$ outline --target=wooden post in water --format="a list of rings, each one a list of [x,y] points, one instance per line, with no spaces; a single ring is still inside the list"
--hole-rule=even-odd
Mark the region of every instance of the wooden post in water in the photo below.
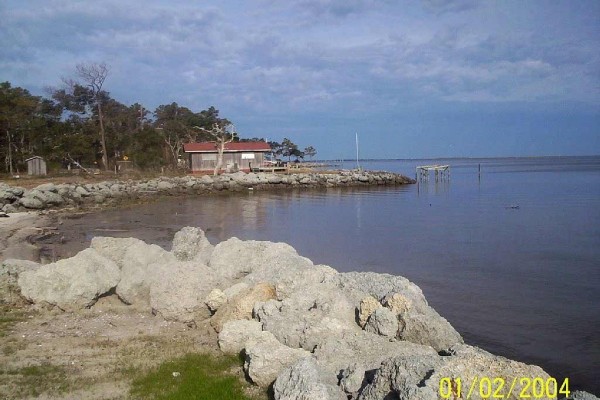
[[[478,167],[478,179],[480,182],[481,178],[481,165],[479,162]]]

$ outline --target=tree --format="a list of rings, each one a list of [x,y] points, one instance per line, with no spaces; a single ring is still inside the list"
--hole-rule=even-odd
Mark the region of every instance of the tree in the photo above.
[[[309,146],[304,149],[304,151],[305,155],[309,156],[312,162],[312,158],[316,155],[317,152],[316,150],[313,146]]]
[[[299,152],[298,147],[298,146],[289,139],[288,138],[284,138],[281,144],[281,153],[284,157],[288,157],[288,162],[291,161],[291,157],[293,156],[297,156],[298,152]]]
[[[104,125],[103,102],[107,97],[102,90],[103,85],[108,75],[110,67],[103,63],[92,63],[88,64],[78,64],[76,67],[77,74],[89,91],[91,103],[96,107],[99,124],[100,143],[102,150],[102,165],[105,170],[108,169],[108,154],[106,144],[106,138]]]
[[[214,123],[211,129],[207,129],[196,126],[195,128],[203,131],[211,137],[217,148],[217,162],[214,170],[213,175],[217,175],[221,171],[223,160],[223,154],[227,143],[232,142],[237,137],[237,133],[233,130],[233,125],[226,120],[222,120],[219,122]]]
[[[62,109],[47,99],[32,95],[25,89],[18,87],[11,87],[9,82],[0,83],[0,152],[4,156],[5,170],[11,174],[19,170],[19,166],[23,164],[26,158],[51,146],[53,135],[54,126],[58,124]]]
[[[282,149],[282,145],[279,143],[275,141],[268,141],[268,145],[269,145],[271,149],[271,153],[272,157],[276,159],[278,157],[276,156],[281,156],[283,151]]]

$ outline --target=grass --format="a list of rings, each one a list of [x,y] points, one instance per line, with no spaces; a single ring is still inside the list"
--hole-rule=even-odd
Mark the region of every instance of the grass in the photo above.
[[[46,363],[39,365],[28,366],[16,369],[0,370],[0,376],[7,375],[0,379],[9,380],[13,383],[13,389],[10,396],[21,397],[37,397],[43,393],[51,392],[52,393],[63,393],[71,388],[67,379],[67,372],[64,367]]]
[[[231,373],[232,369],[239,368],[241,364],[240,358],[236,356],[215,356],[207,354],[189,354],[180,358],[163,363],[157,368],[152,370],[145,376],[135,379],[132,383],[130,394],[133,399],[175,400],[180,399],[217,399],[242,400],[257,399],[246,394],[244,390],[245,384],[236,376]],[[267,398],[265,393],[261,398]]]
[[[11,327],[16,323],[25,320],[27,313],[23,311],[19,310],[10,309],[10,307],[4,305],[0,307],[0,337],[3,337],[7,335]]]

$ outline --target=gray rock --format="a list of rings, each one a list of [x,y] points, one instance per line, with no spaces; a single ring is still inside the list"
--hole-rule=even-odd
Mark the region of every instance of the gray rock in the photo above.
[[[2,211],[8,214],[18,212],[19,210],[18,206],[16,206],[13,204],[7,204],[2,207]]]
[[[11,203],[19,198],[13,193],[6,190],[4,190],[0,188],[0,201],[4,202],[5,203]]]
[[[213,184],[214,182],[214,181],[211,177],[207,175],[203,175],[203,176],[199,178],[199,181],[203,184]]]
[[[225,295],[227,299],[231,299],[238,295],[239,294],[249,289],[250,289],[251,285],[245,282],[240,282],[223,290],[223,294]]]
[[[244,369],[250,379],[257,385],[261,387],[267,387],[273,383],[282,370],[294,364],[298,359],[311,356],[309,352],[299,349],[293,349],[282,344],[269,332],[264,331],[258,336],[248,341],[245,347],[245,358]]]
[[[220,332],[225,323],[232,320],[251,319],[255,304],[265,302],[275,298],[275,288],[271,285],[267,283],[259,283],[253,287],[240,293],[231,299],[226,303],[220,307],[211,319],[211,324],[216,331]]]
[[[120,279],[120,272],[118,266],[110,260],[102,256],[93,249],[87,249],[68,259],[60,260],[55,263],[44,265],[35,270],[24,271],[19,274],[18,284],[24,297],[35,303],[45,302],[65,310],[74,310],[89,307],[94,304],[98,297],[108,292],[118,284]]]
[[[53,183],[45,183],[47,184],[38,185],[35,189],[39,190],[40,191],[45,191],[57,193],[58,191],[58,190],[57,186]]]
[[[432,308],[428,304],[419,287],[403,277],[369,272],[352,272],[333,275],[327,280],[342,290],[358,306],[361,300],[368,294],[378,299],[384,299],[390,294],[399,294],[410,303],[410,309],[401,316],[401,325],[404,325],[400,338],[414,343],[432,346],[439,351],[447,349],[456,344],[463,343],[462,337],[451,325]]]
[[[116,289],[116,293],[125,303],[139,306],[145,308],[150,307],[150,286],[158,271],[166,265],[172,265],[176,260],[173,254],[156,245],[149,245],[141,241],[131,244],[125,251],[121,264],[122,278]],[[120,247],[115,247],[120,251]]]
[[[348,331],[329,334],[314,350],[313,354],[322,369],[328,373],[323,378],[326,382],[337,383],[339,373],[354,364],[356,370],[361,369],[369,371],[379,368],[382,362],[395,355],[413,356],[419,358],[438,357],[437,353],[433,348],[408,342],[398,341],[391,341],[385,337],[359,330],[354,332]]]
[[[124,238],[104,237],[99,236],[92,238],[90,247],[94,249],[103,256],[112,260],[122,269],[125,255],[128,249],[134,246],[143,246],[147,244],[140,239],[132,238]]]
[[[38,189],[34,189],[28,192],[27,192],[26,196],[21,199],[30,198],[38,199],[42,203],[49,205],[60,205],[64,203],[64,199],[58,194],[52,191],[46,191]],[[53,189],[56,189],[55,185]],[[34,207],[29,207],[32,208]]]
[[[212,289],[204,300],[204,301],[208,308],[214,314],[221,306],[227,302],[227,297],[224,292],[219,289]]]
[[[171,183],[172,182],[161,180],[157,185],[157,189],[162,190],[169,190],[174,188],[176,186]]]
[[[292,365],[282,370],[273,386],[273,394],[275,400],[348,400],[337,386],[326,384],[321,381],[321,372],[315,361],[308,356],[297,361]]]
[[[373,400],[391,396],[395,398],[418,399],[437,399],[441,380],[448,377],[461,377],[463,388],[469,388],[474,379],[485,377],[502,378],[506,382],[512,382],[516,379],[516,383],[509,399],[517,400],[522,389],[520,382],[521,377],[528,377],[533,380],[537,376],[545,381],[549,376],[540,367],[524,364],[494,355],[477,348],[462,344],[456,346],[451,349],[452,356],[424,355],[404,354],[386,360],[376,372],[373,381],[363,389],[358,399],[363,400]],[[473,393],[472,399],[479,399],[479,393]],[[508,395],[508,390],[502,393]]]
[[[574,391],[569,398],[569,399],[576,400],[600,400],[599,398],[592,394],[587,392],[581,391]]]
[[[75,192],[79,194],[82,197],[86,197],[90,196],[90,192],[85,188],[81,186],[77,186],[75,189]]]
[[[210,243],[201,229],[194,227],[185,227],[176,233],[172,245],[172,252],[179,261],[187,261],[196,260],[204,264],[208,263],[214,248]]]
[[[20,288],[18,284],[18,279],[20,274],[26,271],[36,271],[40,266],[40,264],[31,261],[11,259],[7,259],[0,264],[0,304],[17,305],[21,305],[24,303]]]
[[[398,333],[399,323],[397,316],[387,308],[381,307],[374,311],[369,318],[365,326],[365,331],[392,338],[395,338]]]
[[[273,174],[274,175],[269,175],[267,178],[268,183],[273,184],[278,184],[282,183],[283,180],[281,176]]]
[[[251,339],[256,339],[261,335],[262,329],[262,325],[260,322],[253,320],[233,320],[225,323],[218,336],[218,343],[221,350],[225,353],[238,354],[245,348],[245,344]]]
[[[372,313],[377,309],[382,307],[382,306],[377,299],[370,295],[368,295],[360,301],[360,304],[358,310],[358,322],[359,326],[364,327]]]
[[[401,316],[406,314],[412,307],[412,303],[409,299],[402,295],[398,293],[390,293],[386,295],[382,301],[382,304],[396,315]]]
[[[31,209],[42,209],[46,207],[46,204],[39,199],[34,197],[30,197],[26,196],[27,197],[24,197],[19,200],[19,204],[26,208]]]
[[[240,279],[248,275],[253,272],[258,272],[262,270],[286,272],[289,268],[296,268],[304,266],[313,265],[311,261],[298,255],[294,248],[284,243],[276,243],[265,241],[243,241],[234,237],[216,245],[212,254],[209,265],[216,273],[225,278],[231,280]]]
[[[255,309],[255,318],[262,322],[264,329],[273,333],[280,342],[292,347],[299,347],[312,351],[317,345],[333,335],[348,331],[353,332],[361,331],[355,322],[355,313],[353,305],[349,302],[343,293],[331,285],[322,283],[303,287],[281,301],[272,301],[260,304]]]
[[[198,322],[210,317],[210,313],[203,300],[215,284],[208,267],[197,262],[175,262],[156,268],[153,272],[150,287],[150,304],[154,313],[160,314],[164,319],[185,322]]]
[[[366,378],[365,377],[366,372],[364,367],[356,363],[352,363],[348,368],[344,369],[341,373],[340,382],[340,386],[343,391],[354,396],[355,397],[356,395],[363,386]]]

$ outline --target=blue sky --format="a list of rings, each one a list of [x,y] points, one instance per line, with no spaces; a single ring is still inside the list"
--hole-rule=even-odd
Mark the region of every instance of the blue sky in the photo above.
[[[76,63],[103,61],[112,66],[105,87],[118,100],[127,104],[138,102],[151,109],[174,100],[198,112],[214,104],[236,127],[242,136],[280,140],[287,136],[301,146],[315,145],[319,158],[353,157],[355,132],[359,134],[363,158],[408,158],[462,156],[573,155],[600,154],[600,1],[581,1],[369,0],[141,1],[4,0],[0,3],[0,79],[42,95],[46,86],[60,84],[60,78],[73,76]]]

